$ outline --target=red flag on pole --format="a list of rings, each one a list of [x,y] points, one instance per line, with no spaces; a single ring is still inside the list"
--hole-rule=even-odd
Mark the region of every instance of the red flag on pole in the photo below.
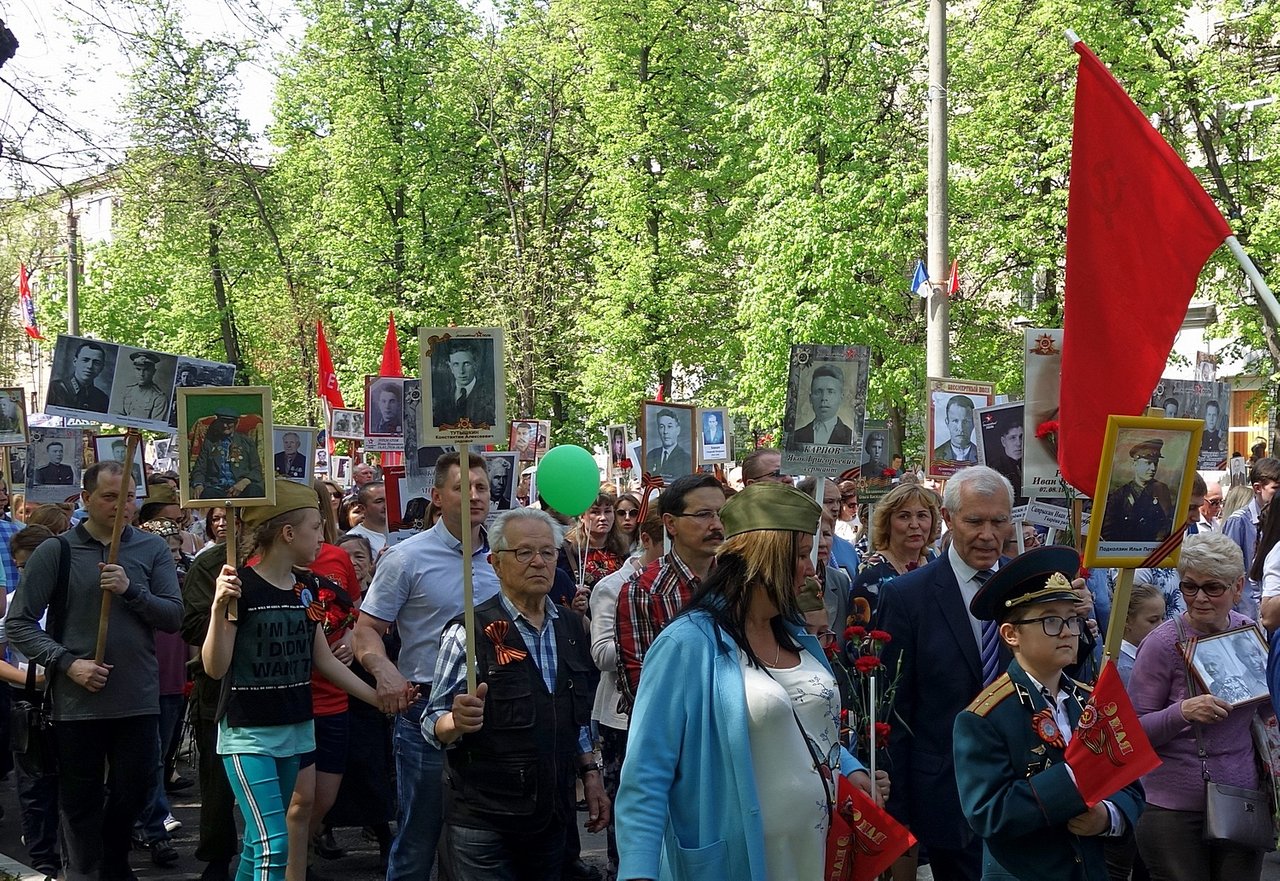
[[[322,322],[317,322],[317,352],[319,364],[319,393],[332,409],[344,409],[345,405],[323,329]]]
[[[1232,233],[1212,199],[1175,151],[1163,139],[1108,70],[1082,42],[1073,46],[1079,54],[1067,224],[1064,326],[1059,423],[1059,462],[1064,478],[1080,492],[1093,494],[1108,415],[1141,415],[1161,376],[1205,261]],[[1123,359],[1124,372],[1116,373],[1117,359]]]
[[[1083,713],[1078,721],[1065,753],[1065,759],[1074,774],[1077,787],[1087,805],[1092,807],[1159,766],[1161,762],[1144,732],[1114,663],[1109,659],[1105,664]]]
[[[24,263],[20,263],[20,267],[18,283],[19,298],[24,330],[31,339],[43,341],[43,337],[40,333],[36,320],[34,303],[31,291],[27,269]]]
[[[948,297],[953,297],[959,293],[958,264],[958,258],[953,258],[950,271],[950,275],[948,287]]]
[[[832,818],[833,830],[828,837],[825,881],[874,881],[899,857],[917,843],[914,835],[841,774],[836,781],[838,792]]]
[[[379,375],[385,377],[404,377],[393,311],[389,315],[389,323],[383,349]]]

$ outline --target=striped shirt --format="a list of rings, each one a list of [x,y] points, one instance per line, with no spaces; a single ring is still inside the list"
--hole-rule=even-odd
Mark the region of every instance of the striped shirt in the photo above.
[[[618,596],[616,627],[618,662],[619,710],[630,715],[638,688],[644,656],[660,632],[690,601],[701,580],[679,557],[674,550],[651,564],[622,586]]]

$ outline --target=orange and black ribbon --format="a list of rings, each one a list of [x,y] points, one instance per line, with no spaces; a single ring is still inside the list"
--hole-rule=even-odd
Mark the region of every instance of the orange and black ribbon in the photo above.
[[[665,485],[663,477],[646,472],[642,476],[640,483],[641,499],[637,517],[638,523],[642,525],[645,521],[647,515],[650,495],[653,490],[662,489]]]
[[[497,661],[500,665],[524,660],[528,655],[526,651],[508,646],[503,643],[509,630],[509,622],[500,620],[492,622],[484,628],[485,635],[494,643]]]
[[[1155,568],[1184,541],[1189,520],[1179,528],[1175,530],[1139,564],[1139,568]]]

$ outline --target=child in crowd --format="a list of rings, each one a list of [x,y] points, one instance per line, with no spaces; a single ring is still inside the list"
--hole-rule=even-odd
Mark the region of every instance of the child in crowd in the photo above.
[[[1128,613],[1124,629],[1120,655],[1115,659],[1117,671],[1122,681],[1127,687],[1139,646],[1146,636],[1165,619],[1166,603],[1162,593],[1155,585],[1143,584],[1134,584],[1131,593]]]

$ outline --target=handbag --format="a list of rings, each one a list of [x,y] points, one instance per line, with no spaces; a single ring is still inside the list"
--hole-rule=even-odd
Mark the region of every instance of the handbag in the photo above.
[[[1266,791],[1249,789],[1212,782],[1207,764],[1207,755],[1200,723],[1192,723],[1205,786],[1205,810],[1202,837],[1205,841],[1230,844],[1254,850],[1270,851],[1276,848],[1276,829],[1270,803]],[[1181,615],[1174,618],[1180,647],[1186,643]],[[1188,669],[1184,670],[1189,695],[1197,694]]]
[[[36,690],[36,662],[29,659],[22,697],[12,702],[10,710],[10,749],[16,754],[22,756],[25,768],[33,775],[48,775],[57,772],[57,753],[53,729],[50,679],[46,677],[45,688]],[[59,536],[60,554],[56,585],[48,606],[46,631],[51,638],[60,641],[67,597],[70,566],[70,545],[66,538]]]

